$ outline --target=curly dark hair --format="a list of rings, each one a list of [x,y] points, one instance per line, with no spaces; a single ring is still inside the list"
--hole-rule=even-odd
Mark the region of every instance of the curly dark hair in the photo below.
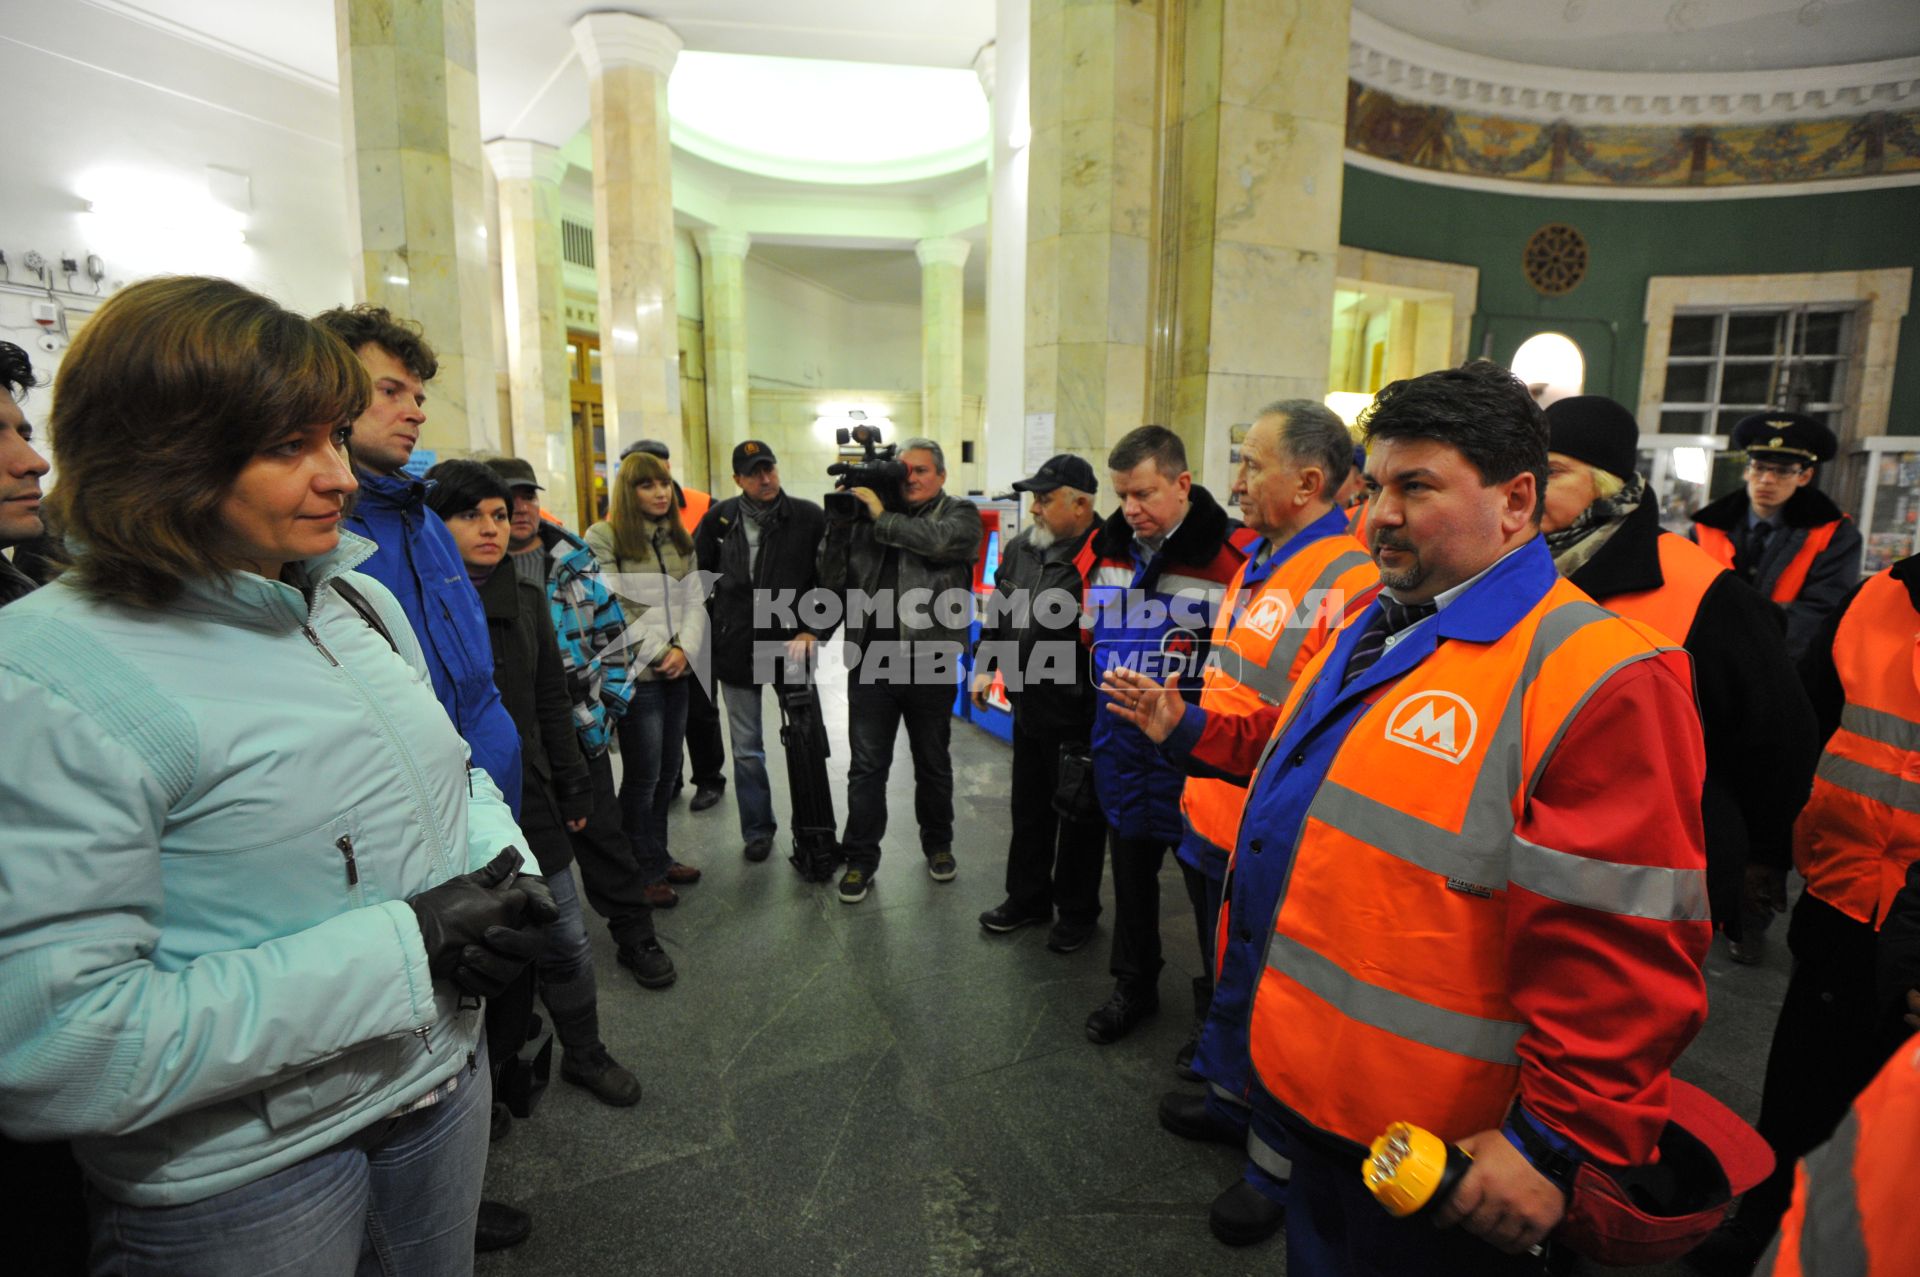
[[[1369,452],[1381,440],[1432,440],[1456,447],[1477,470],[1485,487],[1503,483],[1522,473],[1535,474],[1537,495],[1534,517],[1538,521],[1547,481],[1549,434],[1544,415],[1526,386],[1509,370],[1487,360],[1474,360],[1464,365],[1394,382],[1380,391],[1362,420]]]
[[[338,336],[351,350],[358,352],[362,346],[372,343],[387,351],[423,383],[432,380],[438,369],[437,357],[417,322],[399,320],[385,307],[364,303],[350,307],[337,307],[316,315],[313,321]]]
[[[4,387],[16,400],[23,399],[30,390],[39,384],[26,351],[22,347],[10,342],[0,341],[0,387]]]

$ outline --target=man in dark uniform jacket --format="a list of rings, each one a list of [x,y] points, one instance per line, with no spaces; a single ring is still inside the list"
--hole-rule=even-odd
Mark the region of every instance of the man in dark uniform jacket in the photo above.
[[[1823,423],[1805,414],[1772,410],[1742,418],[1732,433],[1733,448],[1746,452],[1745,487],[1695,512],[1691,539],[1787,613],[1787,651],[1798,661],[1823,622],[1859,582],[1862,538],[1848,517],[1814,483],[1819,464],[1835,457],[1838,440]]]

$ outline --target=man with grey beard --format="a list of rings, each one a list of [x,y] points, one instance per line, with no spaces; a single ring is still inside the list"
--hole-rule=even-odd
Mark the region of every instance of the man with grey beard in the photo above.
[[[1047,948],[1067,954],[1083,946],[1095,931],[1104,853],[1105,824],[1096,811],[1086,820],[1060,817],[1054,806],[1063,750],[1088,751],[1095,700],[1087,651],[1079,641],[1079,607],[1084,581],[1077,561],[1098,520],[1094,506],[1097,479],[1089,462],[1070,454],[1059,454],[1013,488],[1031,495],[1031,524],[1005,546],[999,567],[996,594],[983,618],[971,695],[983,707],[996,672],[1002,676],[1014,716],[1011,808],[1013,831],[1006,872],[1006,901],[979,916],[988,933],[1008,933],[1030,924],[1053,922]]]

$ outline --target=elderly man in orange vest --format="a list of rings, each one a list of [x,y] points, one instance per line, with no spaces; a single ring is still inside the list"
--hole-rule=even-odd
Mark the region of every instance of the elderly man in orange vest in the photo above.
[[[1288,1271],[1298,1277],[1485,1277],[1538,1270],[1526,1254],[1562,1221],[1573,1176],[1587,1159],[1618,1167],[1649,1163],[1670,1111],[1669,1068],[1706,1015],[1700,962],[1709,941],[1700,804],[1705,759],[1688,658],[1661,635],[1607,612],[1558,576],[1538,529],[1548,441],[1538,405],[1511,373],[1483,362],[1392,384],[1377,398],[1368,422],[1369,534],[1384,590],[1298,677],[1250,789],[1234,850],[1223,932],[1260,952],[1248,1029],[1254,1115],[1282,1122],[1289,1138]],[[1433,1220],[1391,1218],[1368,1194],[1360,1174],[1367,1144],[1397,1120],[1417,1124],[1458,1145],[1474,1159]]]
[[[1354,451],[1344,423],[1321,403],[1294,399],[1265,406],[1245,434],[1233,488],[1244,523],[1261,537],[1229,585],[1215,624],[1199,702],[1188,705],[1167,680],[1163,694],[1147,697],[1148,712],[1111,700],[1108,709],[1138,726],[1188,775],[1180,801],[1185,833],[1177,854],[1208,878],[1211,912],[1218,915],[1227,863],[1238,834],[1248,781],[1297,676],[1347,617],[1367,605],[1378,586],[1378,574],[1364,546],[1346,531],[1346,509],[1335,499]],[[1216,1198],[1208,1218],[1213,1234],[1228,1245],[1249,1245],[1271,1236],[1283,1219],[1288,1170],[1284,1136],[1274,1127],[1252,1125],[1246,1102],[1248,1066],[1244,1032],[1208,1036],[1203,1054],[1199,1027],[1177,1061],[1185,1077],[1210,1084],[1206,1092],[1172,1091],[1162,1098],[1159,1121],[1175,1135],[1245,1147],[1249,1157],[1241,1178]],[[1204,1026],[1218,988],[1221,1025],[1244,1026],[1256,953],[1227,953],[1232,938],[1217,936],[1219,987],[1210,974],[1195,980],[1196,1010]],[[1135,671],[1117,667],[1106,675],[1109,690],[1155,690],[1153,682]]]
[[[1718,561],[1786,611],[1788,653],[1797,660],[1805,654],[1817,631],[1858,582],[1863,540],[1849,518],[1813,483],[1819,466],[1837,453],[1837,441],[1827,425],[1803,413],[1773,410],[1744,417],[1732,430],[1733,448],[1746,452],[1745,486],[1695,512],[1691,538]]]

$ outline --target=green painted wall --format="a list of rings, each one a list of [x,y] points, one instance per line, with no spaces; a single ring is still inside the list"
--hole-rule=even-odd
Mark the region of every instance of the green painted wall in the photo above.
[[[1351,247],[1473,265],[1481,270],[1479,304],[1468,351],[1478,356],[1492,331],[1492,357],[1505,361],[1526,336],[1544,327],[1560,328],[1582,346],[1589,361],[1587,389],[1634,406],[1640,392],[1646,282],[1650,276],[1821,272],[1920,265],[1920,186],[1836,194],[1733,200],[1650,202],[1507,196],[1403,180],[1347,166],[1340,242]],[[1578,227],[1590,244],[1587,278],[1569,294],[1553,299],[1535,292],[1522,273],[1521,254],[1529,235],[1551,221]],[[1920,433],[1920,313],[1902,321],[1888,433]]]

